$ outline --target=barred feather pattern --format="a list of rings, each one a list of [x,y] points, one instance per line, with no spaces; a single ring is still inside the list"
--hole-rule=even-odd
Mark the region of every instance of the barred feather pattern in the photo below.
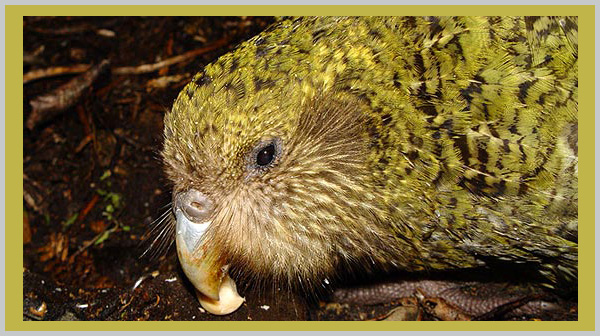
[[[314,282],[333,275],[341,264],[366,269],[380,267],[413,270],[466,268],[485,265],[491,260],[535,265],[551,285],[577,280],[578,171],[577,136],[577,17],[306,17],[285,19],[205,68],[183,89],[165,120],[164,162],[175,193],[196,187],[218,203],[206,238],[207,250],[237,265],[253,277],[272,276],[285,283]],[[275,139],[281,143],[282,151],[270,168],[257,170],[251,163],[257,145]]]

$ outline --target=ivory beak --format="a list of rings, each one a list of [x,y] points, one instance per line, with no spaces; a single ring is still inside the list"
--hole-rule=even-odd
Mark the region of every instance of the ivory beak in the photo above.
[[[237,292],[235,283],[227,274],[228,265],[217,265],[205,258],[205,253],[204,246],[200,246],[202,237],[211,222],[197,223],[191,222],[185,215],[182,210],[176,208],[175,213],[177,221],[176,226],[176,242],[178,255],[183,271],[196,289],[198,298],[201,304],[208,312],[219,315],[225,315],[231,313],[240,307],[244,300]]]

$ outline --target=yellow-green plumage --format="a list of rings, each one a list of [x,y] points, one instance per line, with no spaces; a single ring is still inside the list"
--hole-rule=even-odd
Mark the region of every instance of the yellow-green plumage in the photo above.
[[[323,280],[342,265],[394,267],[408,271],[477,267],[493,261],[532,262],[552,281],[573,280],[577,275],[577,18],[538,17],[382,17],[341,18],[319,17],[284,20],[203,69],[181,93],[165,120],[165,146],[162,154],[176,193],[191,188],[199,189],[217,204],[206,239],[207,250],[256,277],[268,275],[289,283]],[[252,163],[257,147],[274,140],[281,149],[268,169],[257,169]]]

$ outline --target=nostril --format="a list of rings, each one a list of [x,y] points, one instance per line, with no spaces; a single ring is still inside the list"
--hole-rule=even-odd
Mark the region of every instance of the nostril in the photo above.
[[[181,209],[189,220],[195,223],[201,223],[207,221],[212,214],[213,208],[213,203],[206,195],[195,189],[191,189],[175,196],[175,209]]]

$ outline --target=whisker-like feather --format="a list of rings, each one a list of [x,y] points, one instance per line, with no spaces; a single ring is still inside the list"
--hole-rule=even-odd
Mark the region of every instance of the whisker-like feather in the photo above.
[[[154,260],[159,258],[167,253],[167,252],[174,242],[175,225],[175,221],[172,215],[171,209],[172,201],[161,208],[169,207],[168,209],[152,222],[143,237],[141,245],[145,246],[144,251],[140,256],[140,258],[147,257]]]

